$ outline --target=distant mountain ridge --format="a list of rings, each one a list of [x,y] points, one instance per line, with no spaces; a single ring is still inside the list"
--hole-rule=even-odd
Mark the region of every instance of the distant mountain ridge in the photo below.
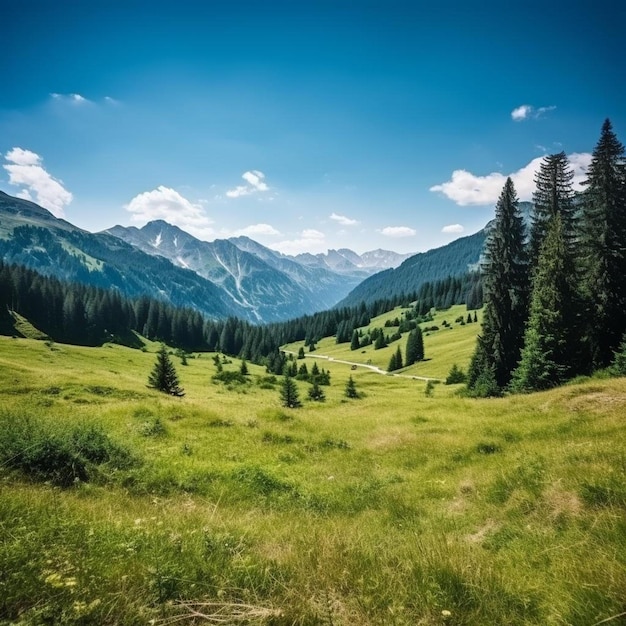
[[[342,275],[323,268],[311,268],[303,266],[247,238],[221,239],[210,242],[199,240],[181,229],[161,220],[150,222],[141,228],[115,226],[104,232],[117,237],[150,255],[164,257],[175,265],[191,270],[224,290],[236,305],[246,309],[248,317],[258,322],[278,321],[329,308],[348,293],[361,280],[363,276]]]
[[[362,301],[369,303],[381,298],[389,298],[417,291],[423,283],[446,279],[449,276],[457,277],[467,272],[479,269],[486,239],[493,224],[493,219],[482,229],[471,235],[457,239],[444,246],[411,256],[398,267],[379,272],[361,282],[348,296],[339,302],[336,306],[356,306]],[[533,206],[531,202],[519,202],[519,209],[528,228],[530,224]]]
[[[354,306],[417,291],[423,283],[461,275],[472,269],[478,269],[489,225],[472,235],[458,239],[445,246],[411,256],[383,250],[374,250],[360,255],[348,249],[329,250],[326,254],[283,255],[246,237],[238,237],[210,242],[201,241],[177,227],[160,220],[148,223],[142,228],[115,226],[101,233],[90,233],[54,216],[48,211],[29,201],[10,196],[0,191],[0,258],[6,262],[20,264],[60,278],[117,290],[131,298],[143,294],[162,298],[174,305],[191,307],[216,320],[232,316],[257,323],[285,320],[338,306]],[[523,214],[528,219],[532,204],[520,203]]]
[[[313,256],[314,263],[303,263],[301,259],[280,254],[246,237],[203,242],[177,227],[160,220],[148,223],[142,228],[116,226],[100,233],[89,233],[55,216],[35,203],[0,192],[0,257],[7,262],[20,264],[59,278],[117,290],[130,297],[146,294],[162,298],[177,306],[190,306],[213,318],[236,316],[256,323],[280,321],[331,308],[360,282],[375,270],[374,265],[398,262],[399,254],[378,250],[362,256],[346,249]],[[367,262],[368,254],[375,261]]]
[[[233,314],[246,320],[248,313],[244,308],[233,305],[218,287],[189,270],[176,267],[165,259],[151,256],[109,234],[92,234],[54,216],[48,211],[29,201],[13,197],[0,191],[0,257],[6,262],[25,266],[60,279],[79,282],[105,288],[113,288],[130,297],[146,294],[162,298],[174,305],[192,307],[213,318],[223,318]]]
[[[361,255],[349,249],[343,248],[337,250],[331,249],[324,253],[315,254],[307,253],[299,254],[291,258],[302,264],[312,267],[324,267],[340,273],[352,273],[370,275],[379,271],[397,267],[406,259],[411,257],[414,253],[400,254],[395,252],[380,249],[366,252]]]

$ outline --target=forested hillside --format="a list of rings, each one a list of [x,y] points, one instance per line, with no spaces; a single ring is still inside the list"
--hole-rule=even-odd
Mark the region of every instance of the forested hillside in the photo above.
[[[412,256],[395,269],[391,269],[380,272],[362,282],[346,297],[336,306],[353,306],[362,301],[368,302],[380,298],[392,298],[404,293],[416,292],[423,283],[443,280],[451,276],[460,276],[478,267],[486,236],[486,230],[482,229],[475,234],[456,240],[445,246]]]

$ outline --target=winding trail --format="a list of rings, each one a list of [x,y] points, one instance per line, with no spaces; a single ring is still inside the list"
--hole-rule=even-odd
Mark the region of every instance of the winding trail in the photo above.
[[[395,373],[386,371],[379,367],[373,365],[347,361],[348,360],[337,359],[324,355],[314,354],[308,353],[310,354],[305,354],[305,358],[313,358],[325,360],[336,363],[339,363],[368,369],[382,375],[389,376],[402,377],[415,380],[428,381],[445,382],[441,379],[430,377]],[[288,354],[297,354],[295,351],[287,350],[281,350]]]

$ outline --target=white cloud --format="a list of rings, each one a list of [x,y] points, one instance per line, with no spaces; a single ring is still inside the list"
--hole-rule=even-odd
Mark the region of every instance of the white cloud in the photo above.
[[[532,108],[530,105],[521,105],[513,110],[511,113],[511,116],[514,121],[521,121],[525,119],[531,114]]]
[[[333,212],[330,216],[330,219],[336,221],[340,224],[346,226],[356,225],[359,223],[357,220],[349,218],[345,216],[339,215]]]
[[[242,178],[248,182],[251,186],[259,191],[266,191],[269,189],[267,185],[263,180],[266,177],[263,173],[257,170],[248,171],[243,174]]]
[[[248,184],[246,185],[240,185],[230,190],[226,191],[226,196],[230,198],[235,198],[253,194],[259,192],[264,192],[269,190],[269,186],[264,182],[265,176],[262,171],[256,170],[243,172],[242,177]]]
[[[261,235],[270,236],[280,235],[280,232],[270,225],[268,224],[260,223],[258,224],[250,225],[242,229],[235,231],[235,236],[257,236]]]
[[[383,235],[395,238],[410,237],[415,236],[417,231],[415,229],[405,226],[399,226],[393,227],[389,226],[384,228],[380,231]]]
[[[510,176],[513,181],[518,197],[524,201],[530,201],[535,188],[534,177],[538,170],[543,157],[538,157],[517,171],[507,175],[496,171],[483,176],[476,175],[466,170],[455,170],[450,180],[430,188],[431,192],[440,192],[460,206],[474,205],[479,206],[495,204],[499,197],[507,177]],[[591,153],[572,153],[567,157],[574,172],[573,187],[576,191],[582,190],[581,182],[586,179],[586,172],[591,160]]]
[[[451,233],[456,234],[464,232],[464,227],[460,224],[450,224],[452,225],[447,225],[443,227],[441,232],[444,233]]]
[[[268,246],[284,254],[291,254],[293,255],[305,252],[314,253],[325,252],[326,248],[325,238],[325,234],[315,229],[304,229],[296,239],[282,241]]]
[[[54,178],[42,167],[42,159],[37,153],[17,147],[6,153],[5,159],[9,163],[2,166],[9,174],[9,184],[21,187],[16,196],[32,201],[47,209],[57,217],[64,217],[64,207],[72,201],[73,195],[63,187],[63,182]]]
[[[209,226],[212,222],[201,205],[192,203],[175,190],[161,185],[156,189],[136,195],[124,208],[133,214],[131,220],[138,223],[146,223],[150,221],[161,219],[175,225],[200,238],[210,237],[215,233]]]
[[[77,105],[81,105],[86,104],[91,102],[89,100],[80,94],[76,93],[63,94],[57,93],[51,93],[50,96],[54,99],[60,101],[71,103]]]
[[[511,113],[511,118],[515,121],[523,121],[529,119],[537,119],[544,115],[544,114],[556,109],[557,107],[553,105],[535,108],[534,106],[525,104],[514,109]]]

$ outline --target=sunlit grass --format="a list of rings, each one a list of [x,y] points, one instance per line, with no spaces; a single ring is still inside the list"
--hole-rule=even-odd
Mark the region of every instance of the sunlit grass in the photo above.
[[[454,388],[436,384],[432,397],[425,397],[425,381],[386,376],[331,361],[323,364],[332,374],[325,404],[306,401],[307,383],[297,382],[304,407],[293,411],[279,406],[279,382],[273,385],[262,368],[251,364],[247,385],[215,383],[212,355],[193,355],[185,366],[172,354],[186,397],[171,398],[146,387],[158,345],[149,343],[147,353],[114,345],[83,348],[23,339],[0,338],[0,412],[13,420],[34,419],[62,436],[86,424],[99,426],[114,443],[129,450],[139,461],[126,467],[103,466],[90,480],[62,489],[3,462],[0,477],[0,623],[125,624],[167,623],[168,618],[189,615],[192,608],[235,621],[237,612],[248,611],[249,624],[593,624],[622,612],[626,575],[626,379],[588,381],[539,394],[482,400],[458,397]],[[444,377],[453,359],[464,369],[472,351],[457,347],[478,331],[478,323],[438,331],[426,338],[433,360],[416,367],[440,367]],[[351,374],[364,397],[349,401],[342,392]],[[350,351],[327,340],[328,349]],[[461,313],[445,312],[449,323]],[[223,366],[236,371],[238,360]]]
[[[477,335],[479,331],[482,311],[478,311],[478,323],[464,324],[455,323],[456,318],[462,317],[465,321],[468,312],[464,306],[456,305],[445,311],[434,311],[433,321],[419,324],[422,329],[437,326],[440,330],[424,332],[424,342],[425,360],[395,372],[401,374],[445,379],[454,363],[466,370],[472,355]],[[337,344],[334,337],[324,338],[316,344],[316,351],[311,354],[302,342],[288,344],[285,349],[297,353],[300,347],[304,347],[306,356],[320,355],[361,364],[370,364],[386,370],[392,355],[399,345],[404,358],[408,333],[403,333],[402,339],[391,342],[387,347],[377,350],[371,345],[352,351],[350,347],[350,342]],[[364,331],[374,328],[383,328],[385,334],[391,335],[398,329],[394,327],[384,328],[385,321],[401,318],[404,308],[398,307],[393,310],[373,319],[369,325],[360,329]],[[445,320],[450,326],[443,326]]]

